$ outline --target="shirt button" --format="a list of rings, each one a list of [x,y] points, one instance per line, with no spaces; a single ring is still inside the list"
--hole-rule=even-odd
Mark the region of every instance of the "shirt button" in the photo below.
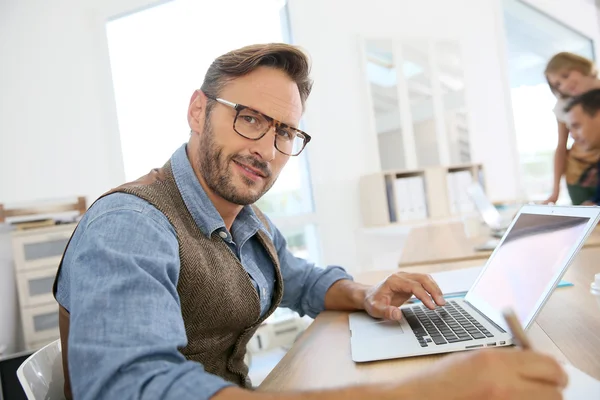
[[[229,236],[228,235],[226,232],[222,231],[220,231],[219,234],[220,237],[224,239],[225,239]]]

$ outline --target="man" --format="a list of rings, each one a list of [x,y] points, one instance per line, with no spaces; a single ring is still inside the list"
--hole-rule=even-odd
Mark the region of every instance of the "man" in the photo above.
[[[595,89],[571,99],[565,109],[567,113],[570,129],[575,139],[582,143],[586,147],[590,150],[595,149],[600,149],[600,111],[600,89]],[[585,180],[596,187],[595,195],[581,205],[600,205],[600,181],[598,178],[598,171],[600,171],[600,161],[585,172]]]
[[[374,287],[358,284],[340,267],[318,268],[304,260],[296,258],[286,249],[286,241],[276,227],[253,205],[272,185],[290,157],[298,155],[310,140],[309,135],[297,129],[311,87],[307,57],[296,48],[282,43],[244,47],[217,58],[208,70],[202,88],[192,94],[187,116],[191,132],[189,142],[174,153],[168,164],[133,183],[126,184],[101,197],[84,215],[66,250],[55,284],[56,297],[61,306],[60,319],[66,373],[75,399],[240,399],[301,398],[324,399],[347,398],[481,398],[558,398],[567,378],[555,361],[536,353],[520,351],[485,352],[449,357],[425,374],[384,386],[368,386],[312,393],[274,394],[251,392],[244,357],[246,345],[260,323],[280,305],[314,317],[323,310],[365,310],[375,317],[399,320],[402,314],[397,307],[414,294],[430,309],[445,303],[439,288],[428,275],[398,272]]]

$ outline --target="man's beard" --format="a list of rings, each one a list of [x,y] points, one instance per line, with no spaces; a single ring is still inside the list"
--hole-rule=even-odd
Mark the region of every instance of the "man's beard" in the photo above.
[[[272,186],[275,182],[277,178],[273,178],[268,164],[253,157],[236,154],[231,155],[226,158],[223,154],[223,148],[219,146],[215,143],[211,124],[209,118],[210,113],[206,118],[203,132],[200,137],[200,145],[198,151],[198,163],[197,167],[208,187],[216,194],[230,203],[241,205],[249,205],[254,203],[264,195]],[[249,187],[259,188],[259,184],[265,186],[257,193],[237,187],[233,182],[234,178],[230,166],[233,160],[252,167],[261,172],[265,177],[259,183],[241,175],[241,180]]]

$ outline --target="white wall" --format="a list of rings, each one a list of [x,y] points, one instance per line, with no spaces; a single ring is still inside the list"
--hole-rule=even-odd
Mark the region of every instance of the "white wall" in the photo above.
[[[85,8],[76,0],[60,0],[49,2],[40,0],[10,1],[2,3],[0,14],[0,51],[2,62],[0,77],[1,104],[0,111],[0,202],[9,203],[83,195],[93,198],[122,181],[124,176],[110,73],[103,20]]]

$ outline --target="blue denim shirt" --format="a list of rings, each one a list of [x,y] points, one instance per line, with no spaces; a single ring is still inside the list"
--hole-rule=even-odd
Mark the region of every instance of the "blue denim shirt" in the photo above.
[[[206,372],[200,363],[186,360],[177,349],[186,346],[187,341],[177,288],[180,263],[176,233],[166,217],[154,207],[138,197],[116,192],[97,201],[83,217],[66,252],[58,282],[56,298],[70,313],[69,349],[68,358],[72,389],[75,399],[208,399],[231,383]],[[314,317],[324,309],[324,297],[330,286],[339,279],[352,279],[342,268],[333,266],[323,269],[293,255],[287,250],[285,238],[269,220],[269,228],[263,225],[249,206],[244,207],[228,232],[223,221],[196,178],[188,159],[185,144],[175,152],[171,159],[175,180],[187,207],[203,234],[209,236],[216,230],[239,259],[251,278],[259,294],[263,314],[269,309],[274,289],[274,266],[255,234],[260,228],[269,234],[278,252],[284,284],[284,292],[281,306]]]

